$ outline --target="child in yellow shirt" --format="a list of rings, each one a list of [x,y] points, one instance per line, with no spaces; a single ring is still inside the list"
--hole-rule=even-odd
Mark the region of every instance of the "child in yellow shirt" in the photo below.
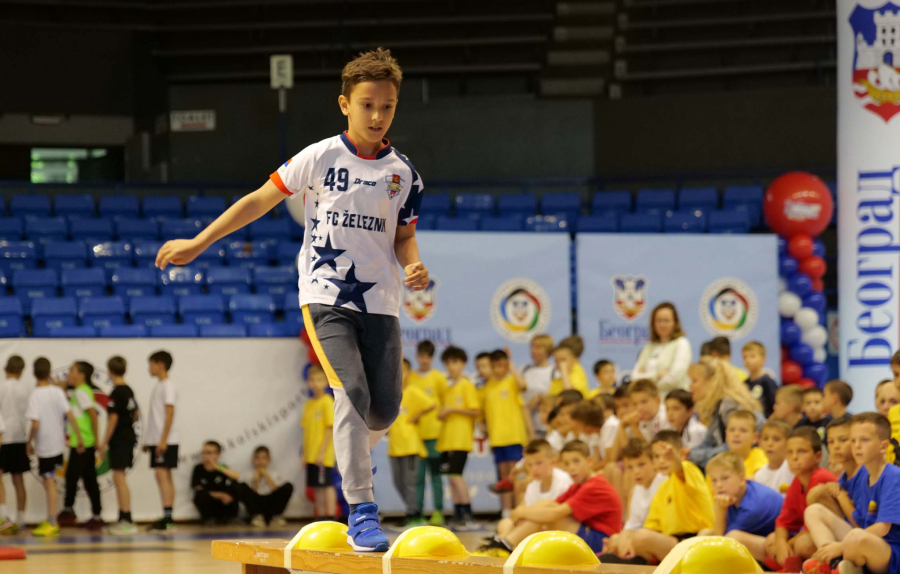
[[[475,386],[462,374],[467,362],[467,355],[463,349],[451,345],[441,354],[441,360],[448,374],[448,385],[442,398],[443,407],[439,411],[438,417],[443,423],[440,436],[437,442],[437,449],[441,454],[441,472],[448,476],[454,508],[454,530],[467,531],[479,528],[473,519],[468,489],[463,474],[468,455],[473,445],[475,419],[481,415],[479,400]]]
[[[420,389],[431,399],[436,402],[438,408],[422,416],[418,421],[417,428],[426,450],[426,454],[419,462],[416,484],[418,506],[423,509],[426,483],[426,475],[430,474],[432,493],[432,501],[434,509],[430,521],[431,525],[440,526],[444,525],[443,510],[443,484],[440,470],[441,458],[436,446],[441,430],[441,422],[437,417],[441,404],[441,398],[446,390],[447,380],[443,374],[432,368],[435,346],[431,341],[423,340],[417,346],[417,358],[418,370],[409,374],[410,384]]]
[[[549,393],[553,397],[564,390],[571,389],[578,390],[584,396],[588,396],[588,378],[583,368],[578,361],[583,351],[584,345],[583,340],[580,336],[574,335],[562,340],[554,350],[553,354],[557,367],[555,378],[551,382]]]
[[[329,383],[322,367],[315,365],[309,368],[308,385],[313,395],[305,403],[302,418],[302,426],[304,430],[302,458],[306,467],[306,484],[314,490],[315,514],[318,518],[335,516],[336,496],[333,484],[333,475],[335,463],[335,457],[332,437],[334,420],[334,397],[324,392]]]
[[[406,507],[406,516],[404,528],[424,525],[421,503],[417,496],[416,479],[421,458],[426,452],[423,442],[419,436],[416,425],[422,416],[435,410],[437,403],[426,395],[422,390],[410,384],[410,363],[404,357],[402,371],[403,394],[398,416],[388,431],[388,452],[394,485]]]
[[[492,448],[499,480],[508,477],[516,464],[523,457],[523,448],[532,433],[530,423],[516,378],[510,371],[510,361],[507,353],[501,349],[491,353],[492,376],[482,389],[482,404],[487,430],[487,436]],[[505,492],[501,496],[503,518],[508,518],[513,506],[513,493]]]

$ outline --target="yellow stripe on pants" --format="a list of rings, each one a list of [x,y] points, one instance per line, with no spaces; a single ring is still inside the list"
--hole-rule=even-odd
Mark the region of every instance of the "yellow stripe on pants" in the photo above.
[[[328,382],[331,387],[343,388],[343,385],[330,363],[324,351],[316,334],[314,324],[308,309],[308,305],[303,305],[302,308],[304,323],[314,350],[321,363],[322,367],[325,372]]]

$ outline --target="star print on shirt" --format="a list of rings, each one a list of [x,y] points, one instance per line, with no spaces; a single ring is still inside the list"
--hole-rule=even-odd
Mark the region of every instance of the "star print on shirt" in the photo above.
[[[311,235],[311,241],[314,242],[320,237],[316,235]]]
[[[313,278],[311,282],[311,283],[315,283],[315,284],[319,283],[319,282],[317,278]]]
[[[312,232],[317,230],[317,227],[320,222],[320,220],[319,220],[314,217],[314,218],[311,219],[312,225],[312,227],[310,231]]]
[[[324,247],[312,246],[319,258],[319,260],[314,263],[313,272],[315,271],[324,265],[328,265],[332,270],[337,271],[336,259],[343,254],[346,250],[333,248],[329,237],[327,234]]]
[[[411,208],[409,217],[403,218],[403,221],[408,225],[409,225],[417,221],[418,217],[417,213],[416,215],[413,208],[412,210]]]
[[[347,272],[344,280],[338,279],[326,278],[326,280],[338,287],[339,291],[335,303],[336,306],[342,306],[353,302],[362,313],[367,313],[366,304],[363,295],[378,283],[374,282],[362,282],[357,279],[355,275],[355,263],[351,262],[351,266]]]
[[[319,204],[319,202],[317,201],[315,201],[315,207],[318,208]]]

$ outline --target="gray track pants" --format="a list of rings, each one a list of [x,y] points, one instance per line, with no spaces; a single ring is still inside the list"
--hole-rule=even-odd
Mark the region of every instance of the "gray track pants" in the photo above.
[[[351,504],[374,502],[371,449],[386,433],[398,414],[402,395],[401,371],[402,351],[399,320],[392,316],[362,313],[343,308],[319,304],[311,304],[303,308],[305,327],[335,395],[335,412],[333,432],[335,453],[338,469],[342,476],[345,499]]]
[[[393,481],[394,485],[406,508],[406,513],[408,518],[420,517],[422,509],[417,500],[417,488],[416,481],[420,458],[417,454],[412,456],[390,457],[390,461]]]

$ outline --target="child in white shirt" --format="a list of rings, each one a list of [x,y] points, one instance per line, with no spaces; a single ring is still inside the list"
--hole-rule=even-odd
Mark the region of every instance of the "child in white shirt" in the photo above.
[[[790,470],[786,457],[787,449],[787,441],[792,429],[784,421],[771,419],[762,426],[759,443],[760,447],[768,457],[768,465],[761,468],[754,474],[753,481],[764,485],[779,493],[784,497],[794,478],[793,474]]]

